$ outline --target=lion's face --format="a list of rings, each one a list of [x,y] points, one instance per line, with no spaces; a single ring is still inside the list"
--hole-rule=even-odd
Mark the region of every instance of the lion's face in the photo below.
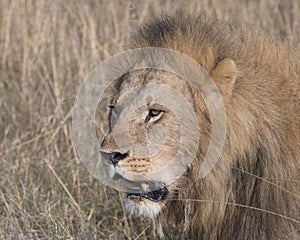
[[[112,179],[123,180],[127,195],[125,201],[125,206],[130,213],[150,217],[156,217],[168,200],[174,197],[175,191],[179,184],[179,179],[188,166],[185,161],[184,156],[186,155],[185,150],[178,153],[182,133],[180,123],[178,118],[170,108],[171,106],[162,105],[160,99],[162,97],[157,88],[157,84],[174,89],[184,96],[187,96],[188,88],[178,77],[169,73],[151,70],[144,70],[127,74],[123,79],[119,92],[112,98],[109,115],[110,131],[103,141],[101,147],[101,153],[107,176]],[[169,103],[174,106],[177,101],[184,101],[184,99],[176,98]]]

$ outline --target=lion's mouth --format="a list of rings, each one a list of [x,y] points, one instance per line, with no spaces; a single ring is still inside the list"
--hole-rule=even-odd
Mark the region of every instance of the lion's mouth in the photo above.
[[[147,199],[154,202],[158,202],[164,200],[168,194],[168,190],[162,182],[142,181],[141,182],[137,181],[133,181],[126,179],[122,176],[118,174],[114,175],[114,180],[119,180],[122,186],[127,188],[127,198],[130,199],[137,201],[141,200],[142,198]]]
[[[152,191],[148,192],[140,191],[141,192],[131,191],[129,190],[127,193],[127,198],[135,197],[144,198],[150,200],[154,202],[158,202],[166,198],[167,194],[168,191],[166,187],[165,187]]]

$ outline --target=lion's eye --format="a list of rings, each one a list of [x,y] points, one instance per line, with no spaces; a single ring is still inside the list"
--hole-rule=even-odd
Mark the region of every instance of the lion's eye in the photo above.
[[[145,122],[149,122],[151,119],[156,120],[157,120],[162,112],[161,110],[154,109],[150,109],[148,114],[145,120]]]

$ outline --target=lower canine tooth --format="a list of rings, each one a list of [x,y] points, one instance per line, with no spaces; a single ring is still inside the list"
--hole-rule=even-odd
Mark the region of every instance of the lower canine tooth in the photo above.
[[[147,192],[149,187],[148,184],[144,183],[143,184],[142,182],[141,187],[144,192]]]

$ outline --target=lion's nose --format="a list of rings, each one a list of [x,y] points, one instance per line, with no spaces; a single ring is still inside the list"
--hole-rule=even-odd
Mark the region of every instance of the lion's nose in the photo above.
[[[109,153],[103,153],[102,151],[102,154],[106,155],[106,156],[113,164],[114,165],[115,165],[120,161],[126,158],[127,156],[128,158],[128,153],[113,152]]]

